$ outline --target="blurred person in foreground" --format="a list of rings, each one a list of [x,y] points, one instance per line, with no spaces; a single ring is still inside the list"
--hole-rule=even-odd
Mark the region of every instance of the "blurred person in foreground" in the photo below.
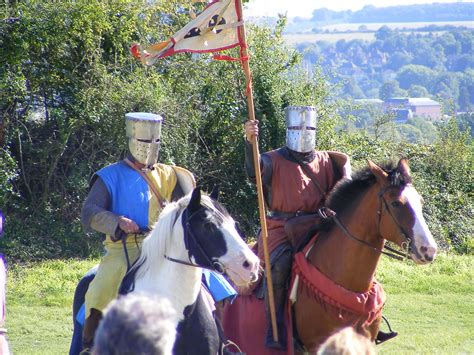
[[[334,333],[322,344],[317,353],[317,355],[375,355],[376,353],[373,343],[371,342],[369,338],[355,332],[352,327],[346,327]]]
[[[143,355],[171,355],[176,336],[176,330],[174,326],[177,315],[168,299],[146,294],[132,293],[121,297],[111,302],[105,311],[96,333],[92,354],[97,355],[124,355],[128,354]]]

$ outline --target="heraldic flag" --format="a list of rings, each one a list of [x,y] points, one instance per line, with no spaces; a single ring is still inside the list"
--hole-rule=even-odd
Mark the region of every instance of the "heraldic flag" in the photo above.
[[[205,10],[183,28],[172,36],[168,41],[158,43],[144,49],[138,44],[132,45],[131,50],[133,56],[139,59],[146,65],[151,65],[161,58],[182,52],[191,52],[200,53],[215,52],[235,47],[241,43],[239,31],[239,26],[243,24],[242,18],[239,13],[238,0],[220,0],[210,3]]]

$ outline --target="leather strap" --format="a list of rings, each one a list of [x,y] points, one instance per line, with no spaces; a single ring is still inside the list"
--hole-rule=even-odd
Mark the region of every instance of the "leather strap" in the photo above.
[[[156,188],[147,175],[145,174],[138,168],[137,168],[135,164],[127,158],[123,159],[127,165],[128,165],[141,175],[140,176],[146,181],[146,182],[154,194],[157,198],[160,207],[162,210],[165,206],[165,202],[158,192]]]
[[[300,160],[289,150],[288,151],[290,155],[300,166],[301,167],[304,174],[311,179],[312,183],[315,185],[322,195],[323,197],[323,204],[326,199],[327,195],[327,192],[323,190],[321,186],[318,182],[313,172],[309,169],[308,165],[307,165]]]

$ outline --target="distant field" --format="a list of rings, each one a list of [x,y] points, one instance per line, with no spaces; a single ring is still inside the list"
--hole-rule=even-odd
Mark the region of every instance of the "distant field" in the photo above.
[[[332,33],[324,34],[326,33],[296,34],[286,34],[283,36],[286,42],[290,45],[307,42],[312,43],[319,41],[336,42],[340,40],[344,39],[348,41],[356,39],[362,39],[360,40],[370,41],[374,40],[374,33],[360,32],[352,32],[350,33],[338,33],[330,34]]]
[[[376,31],[381,27],[385,25],[392,29],[411,29],[415,30],[424,27],[432,25],[441,26],[449,25],[463,27],[474,28],[474,21],[459,21],[457,22],[414,22],[392,23],[348,23],[328,25],[321,28],[324,32],[325,30],[334,31],[358,31],[361,26],[366,26],[367,30],[372,31]]]
[[[358,39],[368,41],[374,40],[374,32],[366,32],[369,31],[376,31],[381,27],[385,25],[393,29],[406,30],[416,32],[417,29],[431,25],[443,26],[447,25],[472,28],[474,28],[474,21],[460,21],[458,22],[411,22],[403,23],[359,23],[355,24],[349,23],[329,25],[320,28],[323,31],[331,31],[328,33],[298,33],[284,34],[284,38],[289,45],[293,45],[306,42],[311,43],[318,41],[336,42],[342,39],[348,41]],[[363,31],[359,30],[360,26],[364,26],[367,28]],[[444,31],[438,31],[434,34],[440,34]],[[428,32],[418,32],[422,34]],[[333,33],[334,31],[338,33]]]

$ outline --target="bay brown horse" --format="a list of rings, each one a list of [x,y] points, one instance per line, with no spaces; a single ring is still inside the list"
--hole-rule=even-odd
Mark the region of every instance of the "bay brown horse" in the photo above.
[[[328,336],[340,328],[350,325],[374,340],[379,329],[385,297],[382,287],[375,281],[375,273],[386,239],[398,245],[418,264],[425,264],[433,261],[437,250],[437,246],[422,215],[422,199],[413,186],[407,161],[402,158],[396,167],[389,165],[383,168],[369,161],[368,167],[355,175],[353,179],[339,183],[328,198],[325,212],[330,215],[321,223],[317,237],[312,239],[301,252],[295,254],[292,273],[291,302],[287,324],[294,330],[288,334],[288,344],[293,344],[293,333],[304,351],[315,352]],[[251,295],[239,297],[232,305],[227,307],[224,317],[224,326],[227,337],[239,345],[241,350],[248,354],[277,354],[285,352],[264,348],[265,321],[263,301]],[[287,352],[293,353],[293,348]]]

